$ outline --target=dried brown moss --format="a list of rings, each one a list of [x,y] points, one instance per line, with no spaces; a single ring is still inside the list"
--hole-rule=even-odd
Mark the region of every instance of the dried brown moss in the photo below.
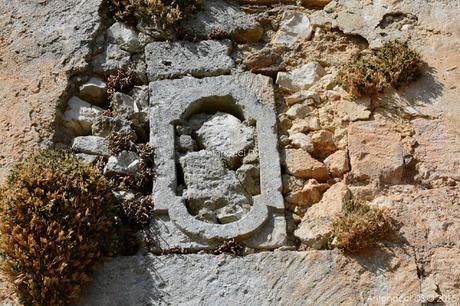
[[[361,54],[358,58],[354,59],[342,67],[338,75],[337,80],[351,95],[356,97],[365,96],[371,96],[376,94],[391,86],[398,88],[402,85],[413,80],[418,76],[421,63],[421,57],[417,52],[409,47],[407,42],[395,41],[386,43],[382,48],[377,49],[365,54]]]
[[[135,77],[134,72],[130,69],[125,70],[119,69],[114,73],[110,75],[107,79],[107,97],[109,101],[112,101],[112,98],[115,93],[116,92],[129,93],[135,85]]]
[[[43,151],[29,158],[15,167],[0,192],[0,246],[5,259],[3,267],[13,282],[23,302],[28,305],[67,305],[79,297],[81,285],[89,280],[90,275],[110,244],[115,222],[115,207],[109,183],[95,167],[83,164],[72,154],[60,151]]]
[[[346,201],[343,205],[341,215],[333,222],[333,229],[334,245],[339,248],[351,252],[356,252],[368,248],[378,241],[387,237],[391,230],[389,218],[384,210],[369,206],[367,203],[354,199]]]
[[[202,2],[202,0],[108,0],[113,14],[115,18],[126,23],[135,25],[140,22],[147,24],[151,24],[161,29],[164,29],[175,25],[196,9]]]

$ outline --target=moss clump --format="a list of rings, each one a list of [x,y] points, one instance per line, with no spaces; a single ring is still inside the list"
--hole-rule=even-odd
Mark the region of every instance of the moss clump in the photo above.
[[[108,0],[112,11],[116,19],[129,24],[135,24],[142,22],[148,25],[153,25],[160,29],[164,29],[175,25],[196,9],[202,2],[202,0]]]
[[[368,248],[376,242],[387,237],[387,236],[391,230],[391,227],[388,216],[384,210],[372,207],[366,203],[355,199],[352,199],[344,202],[341,215],[337,217],[333,224],[333,236],[334,238],[333,245],[341,249],[351,252],[356,252]]]
[[[83,164],[72,154],[61,151],[46,150],[32,156],[16,166],[0,190],[0,247],[4,257],[3,269],[7,272],[15,286],[20,297],[26,305],[67,305],[79,297],[81,285],[89,280],[89,276],[110,245],[115,223],[115,212],[110,184],[95,167]]]
[[[384,46],[369,53],[362,54],[356,59],[344,65],[339,72],[337,80],[350,94],[356,97],[365,96],[371,96],[383,91],[386,88],[392,86],[396,88],[415,79],[419,75],[419,71],[421,60],[419,53],[409,47],[407,42],[393,41],[385,44]]]

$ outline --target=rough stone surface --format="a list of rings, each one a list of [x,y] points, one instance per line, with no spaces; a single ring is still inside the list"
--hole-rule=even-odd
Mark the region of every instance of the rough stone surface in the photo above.
[[[88,154],[97,155],[110,156],[110,151],[108,148],[107,140],[103,137],[95,136],[79,136],[75,137],[72,143],[72,150],[78,153],[84,153]]]
[[[131,122],[123,118],[100,115],[93,120],[91,131],[92,130],[92,135],[96,136],[107,137],[113,133],[123,133],[128,134],[134,132],[131,126]]]
[[[420,294],[420,286],[414,261],[404,249],[393,248],[374,251],[362,256],[346,256],[334,251],[283,252],[259,253],[242,257],[223,255],[218,256],[202,254],[183,255],[118,257],[107,263],[97,272],[94,283],[88,287],[79,305],[157,305],[161,304],[184,305],[208,305],[212,304],[231,305],[295,305],[316,304],[327,305],[341,303],[353,305],[362,304],[373,304],[380,298],[408,299]],[[183,272],[187,266],[187,273]]]
[[[237,5],[234,5],[222,0],[214,0],[212,1],[204,1],[203,6],[200,10],[189,18],[185,23],[184,28],[193,35],[200,36],[204,38],[212,38],[213,35],[220,33],[224,33],[228,35],[237,42],[240,43],[255,42],[262,38],[263,32],[263,28],[259,25],[254,16],[243,13]]]
[[[117,174],[122,175],[131,175],[135,174],[140,168],[141,160],[138,154],[134,152],[128,151],[122,151],[116,156],[111,156],[108,161],[104,169],[104,174],[109,175]]]
[[[337,183],[330,188],[325,192],[321,201],[308,209],[298,228],[295,232],[295,236],[301,240],[301,242],[316,249],[320,249],[324,247],[330,237],[332,230],[332,224],[334,220],[341,211],[343,202],[351,197],[351,193],[344,183]]]
[[[352,101],[344,100],[337,104],[337,111],[339,115],[343,120],[347,121],[351,121],[364,120],[369,119],[370,115],[371,115],[371,111],[369,110],[371,102],[370,98],[363,98],[358,100]]]
[[[324,69],[320,64],[312,62],[304,65],[300,67],[289,72],[279,72],[276,82],[280,87],[288,91],[293,92],[308,89],[326,73]]]
[[[191,152],[180,158],[180,162],[184,176],[186,188],[184,191],[185,196],[188,201],[188,208],[200,219],[210,222],[228,223],[241,219],[248,211],[252,202],[251,197],[246,192],[243,186],[237,178],[235,172],[226,169],[218,153],[203,150],[198,152]]]
[[[230,114],[218,112],[203,123],[201,127],[196,132],[197,140],[200,146],[206,149],[217,153],[233,168],[236,164],[254,144],[254,128],[246,126],[236,117]]]
[[[233,60],[228,56],[231,46],[229,41],[219,41],[207,40],[195,43],[186,41],[168,42],[156,42],[148,44],[145,48],[145,58],[147,65],[147,74],[150,81],[167,78],[175,78],[187,75],[191,75],[196,77],[213,76],[228,73],[234,66]]]
[[[97,77],[91,77],[89,81],[84,84],[80,86],[79,92],[79,96],[84,100],[99,106],[105,106],[106,104],[107,86],[105,82],[101,79]]]
[[[417,168],[420,180],[428,180],[445,179],[450,178],[460,182],[460,133],[449,121],[437,120],[417,119],[412,122],[415,132],[414,137],[418,144],[415,150],[415,157],[418,161]]]
[[[387,125],[382,125],[374,121],[356,122],[350,124],[348,131],[349,147],[349,152],[351,167],[351,173],[354,179],[363,181],[374,180],[395,184],[400,183],[403,177],[404,163],[404,157],[400,134],[396,132]]]
[[[311,140],[314,147],[315,155],[318,156],[323,159],[331,154],[336,151],[337,148],[334,141],[334,135],[331,131],[325,130],[319,130],[321,131],[316,131],[311,134]]]
[[[96,118],[102,111],[102,109],[78,98],[79,97],[72,97],[68,102],[67,108],[63,116],[64,124],[69,128],[77,135],[87,135],[91,133],[91,129],[92,125]]]
[[[260,194],[260,170],[258,166],[251,164],[243,164],[236,172],[236,176],[243,186],[248,193],[252,196]]]
[[[115,72],[119,69],[125,69],[130,65],[131,61],[130,53],[126,51],[121,49],[119,45],[115,44],[107,43],[102,52],[95,57],[92,62],[93,68],[96,73],[107,76]]]
[[[283,162],[286,168],[287,173],[297,177],[306,178],[314,178],[320,180],[326,180],[328,177],[328,173],[327,169],[325,165],[319,161],[313,158],[307,151],[300,149],[286,149]]]
[[[303,133],[296,133],[289,136],[290,142],[291,140],[291,145],[295,148],[299,148],[311,153],[314,151],[314,147],[310,136]]]
[[[343,150],[339,150],[334,153],[328,156],[324,161],[324,163],[328,169],[331,175],[335,177],[342,177],[343,175],[344,174],[350,170],[348,153]]]
[[[119,44],[120,48],[129,52],[138,52],[142,51],[142,47],[139,41],[138,33],[133,29],[120,22],[116,22],[108,28],[107,33],[108,40],[112,43]]]
[[[311,37],[313,30],[310,21],[305,13],[301,12],[288,12],[290,11],[284,13],[280,26],[271,43],[280,44],[284,44],[290,47],[294,46],[296,42],[307,40]]]

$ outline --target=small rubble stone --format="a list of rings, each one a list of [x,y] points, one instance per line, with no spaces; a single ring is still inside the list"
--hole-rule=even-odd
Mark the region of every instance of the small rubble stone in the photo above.
[[[125,50],[132,53],[138,52],[142,51],[142,47],[139,41],[139,38],[137,32],[129,27],[123,23],[119,22],[115,22],[113,25],[108,28],[107,33],[108,40],[112,43],[119,45],[121,49]]]
[[[334,142],[333,137],[334,139],[334,134],[331,132],[327,130],[322,130],[314,132],[311,135],[311,140],[314,146],[315,154],[319,156],[319,157],[323,159],[331,154],[337,150],[337,148]]]
[[[236,166],[250,148],[254,147],[254,128],[246,126],[237,118],[230,114],[218,112],[208,120],[204,122],[200,128],[196,131],[197,141],[200,146],[217,153],[232,167]]]
[[[315,62],[311,62],[289,72],[279,72],[276,82],[280,87],[290,92],[294,92],[308,89],[326,73],[324,69],[320,64]]]
[[[96,161],[98,156],[96,155],[91,155],[83,153],[79,153],[75,154],[83,163],[88,164],[94,164]]]
[[[104,169],[104,175],[111,175],[115,174],[122,175],[132,175],[137,173],[139,169],[141,164],[141,160],[138,154],[134,152],[128,151],[122,151],[116,156],[110,156],[106,165]]]
[[[342,206],[344,201],[351,198],[351,193],[343,182],[335,184],[324,193],[321,201],[308,209],[294,234],[298,238],[306,245],[317,249],[323,249],[332,234],[332,225],[335,218],[342,210]]]
[[[306,180],[291,175],[285,174],[282,175],[283,189],[283,193],[287,193],[293,191],[298,191],[302,189],[304,185],[305,181]]]
[[[292,147],[302,149],[310,153],[314,152],[314,147],[310,136],[303,133],[295,133],[289,136],[289,137]]]
[[[292,106],[291,106],[286,113],[287,116],[292,119],[300,119],[304,118],[311,112],[311,108],[308,105],[304,104],[296,104]]]
[[[72,143],[72,151],[79,153],[84,153],[92,155],[97,155],[110,156],[110,151],[108,147],[108,144],[105,138],[97,136],[79,136],[75,137]]]
[[[94,104],[102,107],[107,104],[106,93],[107,95],[107,87],[105,82],[101,79],[96,77],[92,77],[89,81],[84,84],[80,86],[79,93],[80,97],[84,100],[88,101]]]
[[[310,99],[317,103],[320,101],[318,94],[312,91],[303,90],[298,92],[297,92],[284,98],[286,105],[290,106],[297,103],[305,101],[306,99]]]
[[[129,66],[130,62],[130,53],[121,49],[118,45],[114,44],[107,44],[102,53],[97,55],[93,60],[92,64],[93,66],[94,72],[104,75],[108,75],[115,72],[119,69],[125,69]]]
[[[423,280],[421,284],[421,294],[424,300],[424,302],[429,303],[433,303],[437,301],[440,296],[438,292],[438,286],[435,281],[432,277],[428,277],[424,279]]]
[[[263,27],[258,23],[253,15],[249,15],[242,12],[239,6],[222,0],[214,0],[212,1],[204,1],[202,7],[185,21],[184,29],[194,35],[204,38],[209,38],[215,33],[223,33],[228,35],[238,43],[246,43],[258,41],[263,37]]]
[[[298,177],[309,179],[310,178],[314,178],[320,181],[327,180],[328,176],[328,172],[326,166],[322,163],[312,157],[307,151],[300,149],[286,149],[284,154],[284,158],[283,162],[288,174]]]
[[[115,117],[99,115],[97,116],[92,125],[92,134],[95,136],[107,137],[113,133],[119,133],[128,134],[132,132],[131,123],[127,120],[119,117]]]
[[[196,147],[196,143],[194,139],[189,135],[180,135],[177,139],[177,145],[178,151],[183,153],[187,152],[191,152],[195,150]]]
[[[302,12],[298,12],[286,11],[283,15],[279,28],[272,41],[272,43],[277,44],[284,44],[291,48],[297,43],[310,39],[313,29],[309,19],[306,14]]]
[[[78,135],[86,135],[91,133],[91,127],[96,117],[104,110],[87,102],[79,98],[74,96],[68,102],[67,110],[64,113],[63,119],[65,126],[73,130],[74,133]]]
[[[309,179],[305,185],[302,190],[306,195],[306,199],[305,204],[310,205],[317,203],[321,200],[322,195],[329,187],[329,185],[325,183],[320,183],[315,179]]]
[[[289,129],[289,133],[293,133],[292,134],[300,132],[302,133],[306,133],[311,131],[315,131],[320,129],[320,126],[319,121],[317,117],[307,117],[304,119],[295,119],[292,124],[291,128]]]
[[[236,176],[243,186],[248,193],[252,196],[260,194],[261,190],[260,189],[260,170],[257,165],[249,164],[243,164],[236,172]]]
[[[344,150],[339,150],[327,157],[324,161],[324,163],[327,167],[330,173],[333,177],[342,177],[345,173],[349,171],[349,160],[347,152]]]
[[[350,121],[365,120],[369,118],[372,112],[369,110],[371,103],[371,99],[366,97],[367,98],[362,98],[354,101],[350,101],[344,100],[337,104],[337,113],[343,120]]]
[[[396,184],[402,182],[404,167],[404,152],[401,140],[401,135],[397,132],[393,130],[391,125],[380,123],[373,121],[361,122],[357,121],[350,124],[348,129],[349,151],[352,178],[358,181],[365,181],[374,180],[386,183]]]
[[[147,65],[147,73],[149,81],[168,78],[176,78],[187,75],[191,75],[197,77],[214,76],[229,73],[235,64],[229,55],[231,46],[230,41],[226,40],[222,41],[207,40],[195,43],[186,41],[166,42],[156,42],[148,44],[145,48],[145,61]]]

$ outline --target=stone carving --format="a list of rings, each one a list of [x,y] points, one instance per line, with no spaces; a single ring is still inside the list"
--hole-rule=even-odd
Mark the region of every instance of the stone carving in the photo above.
[[[232,75],[198,79],[190,77],[177,80],[164,80],[150,83],[151,99],[151,142],[155,150],[155,160],[156,176],[153,193],[155,208],[150,234],[155,238],[158,251],[179,248],[194,250],[212,248],[226,240],[233,239],[251,248],[270,249],[282,246],[286,239],[286,222],[284,216],[284,202],[281,194],[282,184],[277,140],[273,90],[269,78],[248,73]]]

